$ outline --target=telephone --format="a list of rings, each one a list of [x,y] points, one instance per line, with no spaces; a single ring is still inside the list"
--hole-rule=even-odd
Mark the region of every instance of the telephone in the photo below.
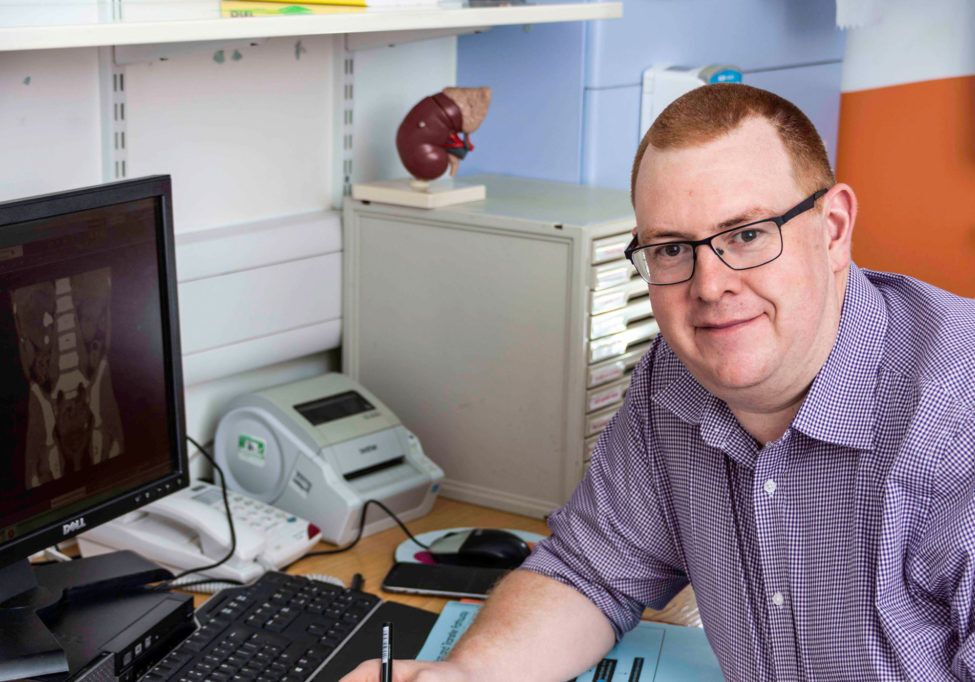
[[[221,490],[218,486],[198,481],[189,487],[155,501],[135,511],[78,535],[79,550],[84,557],[125,549],[130,549],[175,572],[203,566],[224,557],[230,548],[231,538]],[[237,544],[234,554],[226,563],[199,574],[216,579],[251,582],[268,570],[282,568],[300,557],[321,539],[321,530],[307,521],[242,494],[228,491],[228,499],[233,517]]]

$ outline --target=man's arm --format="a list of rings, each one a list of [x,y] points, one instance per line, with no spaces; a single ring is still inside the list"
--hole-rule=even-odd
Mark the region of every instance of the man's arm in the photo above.
[[[574,589],[555,580],[526,570],[517,570],[504,579],[495,589],[475,621],[453,649],[446,662],[432,663],[397,661],[394,666],[394,682],[512,682],[522,680],[536,682],[563,682],[576,676],[596,664],[613,645],[615,637],[609,621],[591,601]],[[340,682],[379,682],[379,661],[371,660],[361,665]]]
[[[901,465],[887,475],[883,555],[890,558],[879,566],[876,605],[887,637],[904,670],[915,671],[922,667],[928,679],[975,681],[975,517],[975,417],[955,435],[951,436],[948,447],[939,455],[936,446],[922,453],[938,461],[930,467],[931,488],[916,486],[924,496],[916,495],[905,483],[917,480],[918,463],[927,464],[921,456],[907,461],[913,468],[910,476],[905,474]]]

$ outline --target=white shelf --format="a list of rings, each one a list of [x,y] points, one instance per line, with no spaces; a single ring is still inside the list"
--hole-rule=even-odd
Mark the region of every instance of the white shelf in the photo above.
[[[172,0],[155,2],[143,0],[63,0],[57,3],[38,0],[0,0],[0,51],[185,42],[273,37],[452,28],[575,21],[617,18],[622,16],[622,2],[575,2],[487,7],[471,7],[462,2],[442,2],[435,4],[376,8],[340,7],[334,13],[288,16],[223,17],[219,0]]]

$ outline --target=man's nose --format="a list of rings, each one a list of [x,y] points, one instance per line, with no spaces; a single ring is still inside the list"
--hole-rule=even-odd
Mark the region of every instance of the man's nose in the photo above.
[[[727,292],[736,292],[740,285],[740,274],[726,265],[707,244],[702,244],[696,248],[696,261],[694,274],[691,280],[692,293],[701,300],[710,301],[717,301]]]

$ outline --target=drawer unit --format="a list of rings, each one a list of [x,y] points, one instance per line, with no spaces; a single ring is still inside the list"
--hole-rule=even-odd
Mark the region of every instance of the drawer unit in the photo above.
[[[381,398],[423,442],[425,452],[444,469],[443,496],[539,517],[567,501],[583,473],[596,437],[621,404],[629,383],[629,375],[657,331],[646,286],[623,255],[635,223],[626,191],[486,175],[464,178],[486,185],[487,200],[429,210],[346,200],[343,219],[345,268],[343,322],[343,370]]]
[[[594,340],[608,335],[625,331],[631,322],[652,316],[653,310],[648,296],[644,296],[619,309],[597,315],[592,315],[590,319],[589,338]]]
[[[629,301],[634,298],[648,295],[648,285],[638,276],[634,274],[629,282],[601,290],[593,290],[590,294],[590,311],[593,316],[626,306]]]
[[[600,290],[629,283],[632,278],[638,276],[635,269],[628,260],[623,259],[592,266],[589,273],[589,285],[592,290]]]
[[[655,320],[651,319],[641,321],[628,325],[626,329],[617,333],[591,341],[589,345],[588,359],[591,364],[610,358],[625,354],[630,346],[652,339],[659,333],[659,328]]]
[[[585,439],[585,446],[584,463],[587,467],[592,458],[593,452],[597,443],[599,436],[595,435]]]
[[[619,406],[618,404],[602,410],[588,414],[586,418],[586,429],[585,434],[587,437],[594,436],[598,436],[612,418],[616,413]]]
[[[618,261],[624,258],[624,251],[629,244],[632,238],[632,233],[625,233],[592,240],[591,257],[591,262],[595,264],[603,263],[609,261]]]
[[[614,382],[587,391],[587,395],[586,406],[587,412],[591,412],[606,408],[610,406],[617,406],[621,403],[629,385],[630,374],[628,372],[624,377]]]
[[[620,378],[635,366],[639,360],[652,344],[648,342],[633,347],[633,349],[615,357],[589,366],[587,370],[587,387],[591,388]]]

